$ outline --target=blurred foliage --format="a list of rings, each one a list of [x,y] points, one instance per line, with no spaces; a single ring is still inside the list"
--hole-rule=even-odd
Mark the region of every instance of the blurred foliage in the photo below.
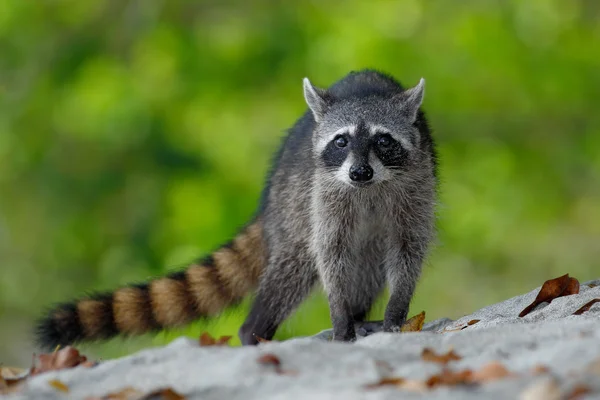
[[[0,360],[27,362],[32,348],[29,334],[33,319],[49,304],[92,290],[107,289],[162,273],[210,251],[233,235],[254,211],[270,159],[283,133],[305,109],[300,80],[307,75],[316,85],[327,86],[354,68],[375,67],[389,72],[410,86],[423,76],[428,80],[424,106],[439,144],[442,174],[439,243],[430,256],[410,314],[426,309],[429,319],[446,316],[454,317],[527,290],[567,271],[582,280],[598,278],[597,260],[600,255],[600,112],[600,3],[596,1],[404,0],[283,2],[262,0],[247,2],[124,0],[48,1],[3,0],[0,4],[0,351]],[[330,325],[326,303],[317,295],[279,332],[279,338],[315,332]],[[102,356],[121,354],[151,343],[161,343],[181,333],[196,335],[206,326],[197,323],[187,329],[138,340],[115,341],[91,349]],[[235,335],[245,313],[239,309],[210,324],[211,333]],[[382,302],[373,317],[381,317]]]

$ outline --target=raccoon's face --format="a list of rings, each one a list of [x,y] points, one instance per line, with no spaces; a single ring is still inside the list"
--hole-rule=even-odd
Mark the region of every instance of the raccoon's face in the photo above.
[[[314,156],[328,178],[343,184],[361,188],[395,179],[399,179],[419,162],[421,154],[419,150],[420,133],[415,126],[417,114],[423,98],[424,80],[420,81],[418,85],[401,93],[387,98],[374,96],[352,100],[345,99],[336,101],[326,91],[313,87],[306,78],[304,82],[305,97],[317,123],[313,137]]]

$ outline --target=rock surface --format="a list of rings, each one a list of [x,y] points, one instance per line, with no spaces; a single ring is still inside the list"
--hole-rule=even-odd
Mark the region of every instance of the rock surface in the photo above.
[[[168,386],[189,399],[287,399],[393,399],[397,398],[468,399],[567,399],[576,387],[589,389],[588,394],[576,398],[600,398],[600,303],[594,304],[589,311],[577,316],[571,314],[589,301],[600,297],[600,280],[581,284],[580,293],[559,298],[539,306],[527,316],[519,319],[518,314],[535,299],[539,288],[528,293],[485,308],[455,321],[441,319],[425,325],[423,332],[397,334],[375,333],[362,338],[353,344],[336,343],[325,340],[332,332],[326,330],[311,338],[300,338],[282,342],[264,343],[256,347],[235,348],[214,346],[201,348],[195,340],[180,338],[165,347],[149,349],[127,357],[104,362],[93,368],[80,367],[47,373],[30,378],[19,393],[8,395],[6,399],[83,399],[95,396],[101,397],[131,387],[147,392]],[[489,382],[466,385],[443,385],[430,389],[423,382],[442,371],[442,364],[422,360],[422,352],[427,347],[439,354],[452,350],[462,359],[449,362],[445,368],[453,371],[478,370],[489,362],[498,361],[511,372],[511,376]],[[404,388],[389,385],[367,388],[387,377],[401,377],[411,381]],[[280,363],[279,367],[257,361],[265,354],[273,354]],[[48,383],[55,378],[68,386],[69,393],[61,392]],[[541,365],[548,369],[544,372],[531,372]],[[480,321],[468,326],[473,319]]]

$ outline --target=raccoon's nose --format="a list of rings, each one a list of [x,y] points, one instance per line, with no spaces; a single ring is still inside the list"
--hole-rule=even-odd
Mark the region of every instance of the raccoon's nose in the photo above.
[[[373,169],[368,165],[362,165],[360,166],[351,166],[349,171],[349,175],[351,180],[361,182],[365,182],[371,180],[373,176]]]

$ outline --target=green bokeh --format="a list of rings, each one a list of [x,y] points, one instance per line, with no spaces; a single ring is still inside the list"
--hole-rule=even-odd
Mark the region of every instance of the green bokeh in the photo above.
[[[103,289],[161,274],[207,252],[226,241],[253,214],[270,159],[283,133],[305,109],[300,80],[308,75],[315,84],[325,87],[355,68],[374,67],[391,73],[410,86],[426,77],[425,108],[439,144],[442,183],[439,211],[439,240],[429,259],[410,313],[426,310],[428,318],[455,317],[537,286],[544,280],[568,272],[582,280],[597,278],[600,253],[600,3],[592,1],[533,0],[529,1],[396,1],[218,2],[202,1],[41,1],[7,0],[0,2],[0,363],[28,363],[32,349],[29,333],[34,319],[47,305],[92,290]],[[201,324],[155,336],[84,347],[87,352],[104,357],[124,354],[144,346],[163,343],[182,333],[196,337],[204,328],[215,334],[236,334],[248,304],[205,326]],[[315,296],[279,331],[279,338],[313,333],[330,325],[327,308],[322,296]],[[383,302],[373,314],[381,317]]]

